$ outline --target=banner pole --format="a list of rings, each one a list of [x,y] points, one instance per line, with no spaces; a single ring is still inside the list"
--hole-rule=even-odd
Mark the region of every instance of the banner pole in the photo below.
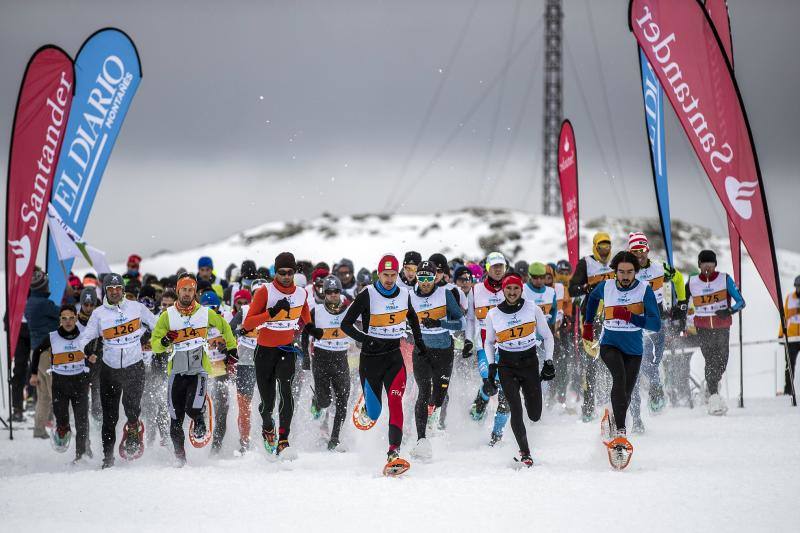
[[[744,407],[743,393],[743,336],[742,328],[743,324],[742,311],[741,309],[738,314],[739,328],[739,355],[740,377],[740,386],[739,407],[742,408]]]

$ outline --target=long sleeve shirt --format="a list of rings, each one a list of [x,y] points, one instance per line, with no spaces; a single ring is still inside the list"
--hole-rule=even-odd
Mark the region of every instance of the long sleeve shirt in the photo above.
[[[267,307],[268,297],[268,291],[278,291],[282,297],[291,298],[296,293],[296,287],[293,283],[290,287],[285,287],[274,281],[266,286],[259,287],[254,294],[247,316],[242,325],[243,329],[251,331],[272,318]],[[268,327],[264,327],[259,330],[257,341],[259,345],[269,347],[283,346],[292,344],[295,334],[295,330],[273,330]],[[301,291],[303,295],[303,303],[299,321],[306,324],[310,322],[310,312],[305,291]]]
[[[643,329],[651,331],[660,331],[661,323],[659,308],[652,288],[647,284],[643,301],[644,307],[644,314],[632,314],[630,323],[641,329],[624,331],[604,329],[600,339],[600,345],[614,346],[625,354],[642,356],[643,352]],[[599,304],[604,298],[605,283],[618,283],[614,280],[607,280],[598,284],[588,296],[586,308],[585,323],[590,323],[594,320]],[[641,281],[637,280],[627,288],[617,285],[617,290],[625,292],[637,287]]]
[[[537,356],[541,357],[543,354],[543,360],[552,360],[554,348],[554,338],[547,321],[547,317],[538,305],[533,305],[536,319],[536,335],[540,339],[543,350],[537,350]],[[487,320],[485,332],[486,337],[484,343],[486,357],[489,364],[495,363],[496,344],[497,340],[492,320]],[[506,302],[501,303],[496,309],[501,312],[511,314],[518,311],[524,303],[524,299],[520,299],[516,304],[510,305]],[[505,350],[500,349],[501,361]]]

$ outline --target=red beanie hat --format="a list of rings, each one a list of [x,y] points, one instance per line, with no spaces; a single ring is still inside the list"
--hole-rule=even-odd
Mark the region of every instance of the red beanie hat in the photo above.
[[[512,274],[505,277],[502,282],[502,288],[505,289],[509,285],[518,285],[521,289],[523,285],[522,280],[520,276],[516,274]]]
[[[246,299],[250,303],[252,299],[252,295],[250,291],[246,289],[240,289],[235,293],[233,301],[235,302],[236,301],[240,299]]]
[[[399,262],[397,258],[392,254],[385,254],[379,262],[377,269],[378,273],[380,273],[386,270],[390,270],[399,271]]]
[[[330,273],[328,269],[322,268],[317,268],[312,272],[311,279],[312,282],[319,278],[323,278],[327,277]]]

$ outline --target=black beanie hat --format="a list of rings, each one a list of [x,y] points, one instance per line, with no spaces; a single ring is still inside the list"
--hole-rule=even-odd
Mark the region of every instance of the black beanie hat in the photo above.
[[[715,252],[708,250],[702,250],[698,256],[698,264],[706,262],[711,262],[717,265],[717,260]]]
[[[415,251],[409,251],[405,253],[403,261],[403,265],[413,264],[414,265],[419,265],[422,261],[422,257],[420,253]]]
[[[449,268],[446,257],[440,253],[435,253],[430,256],[429,261],[433,263],[440,269],[445,273],[449,273]]]
[[[297,269],[295,258],[293,254],[289,252],[282,252],[276,256],[274,267],[276,271],[283,268],[289,268],[293,270]]]

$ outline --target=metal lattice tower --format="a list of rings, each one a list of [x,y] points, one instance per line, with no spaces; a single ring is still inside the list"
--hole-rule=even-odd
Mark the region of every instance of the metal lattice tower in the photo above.
[[[544,86],[543,162],[543,214],[554,216],[561,214],[560,187],[558,177],[558,143],[562,117],[562,0],[546,0],[545,7]]]

